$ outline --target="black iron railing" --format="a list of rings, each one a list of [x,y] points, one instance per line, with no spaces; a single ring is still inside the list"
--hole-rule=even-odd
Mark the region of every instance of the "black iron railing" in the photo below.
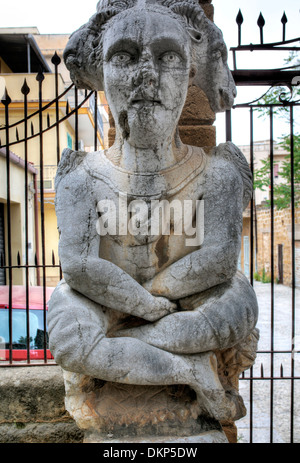
[[[296,326],[296,311],[300,309],[300,302],[296,300],[295,232],[295,207],[296,188],[299,195],[299,185],[295,185],[294,158],[294,145],[295,109],[300,107],[300,99],[293,99],[293,88],[300,84],[300,72],[299,65],[291,66],[274,70],[237,69],[236,52],[265,50],[272,51],[281,50],[299,52],[300,47],[290,45],[299,42],[300,38],[286,41],[286,30],[287,18],[284,12],[281,20],[282,24],[282,41],[274,43],[265,44],[263,32],[266,21],[260,13],[257,23],[260,30],[260,44],[254,44],[242,45],[242,31],[243,17],[240,9],[236,19],[238,27],[238,46],[230,49],[233,54],[234,69],[232,73],[237,86],[267,85],[271,87],[266,93],[252,102],[235,105],[232,110],[226,112],[226,135],[227,141],[235,141],[232,125],[232,113],[244,109],[249,109],[249,128],[244,136],[249,139],[250,149],[250,157],[249,162],[251,170],[254,177],[255,152],[254,131],[254,115],[257,110],[264,111],[266,118],[269,118],[269,150],[268,155],[270,163],[270,182],[269,193],[270,203],[269,207],[270,213],[270,322],[269,330],[270,342],[270,350],[258,350],[257,355],[258,364],[261,355],[269,355],[268,374],[265,373],[266,366],[265,361],[261,363],[259,372],[257,374],[257,366],[253,367],[239,379],[249,381],[249,408],[248,412],[249,426],[249,443],[255,442],[254,429],[261,426],[254,412],[254,389],[258,387],[261,381],[266,381],[270,383],[269,396],[269,442],[274,443],[274,411],[277,405],[274,400],[274,385],[279,381],[285,381],[290,383],[289,424],[289,443],[299,442],[299,426],[295,429],[295,383],[300,377],[295,371],[295,358],[299,359],[300,351],[296,350],[295,338],[300,329]],[[290,350],[281,350],[275,349],[276,334],[275,327],[275,273],[274,250],[275,222],[274,217],[276,209],[274,203],[274,147],[275,143],[274,128],[275,112],[279,109],[284,109],[289,117],[290,161],[291,169],[290,179],[291,199],[290,209],[291,231],[290,235],[291,269],[291,329]],[[253,196],[250,206],[250,279],[252,285],[254,284],[255,260],[256,215],[255,197]],[[275,86],[285,86],[290,92],[290,97],[286,99],[286,94],[280,94],[278,102],[266,104],[264,98]],[[275,357],[284,354],[289,360],[289,373],[285,374],[285,368],[281,362],[280,369],[275,371]]]
[[[29,113],[29,100],[30,90],[26,80],[22,87],[24,113],[22,119],[11,123],[10,118],[12,102],[7,91],[2,100],[2,106],[4,113],[4,126],[0,128],[0,147],[6,158],[6,199],[5,203],[6,241],[6,253],[0,254],[0,268],[5,271],[8,289],[8,301],[7,305],[9,330],[9,341],[6,347],[10,356],[0,362],[0,366],[25,366],[55,364],[48,354],[46,282],[48,269],[57,269],[59,280],[62,276],[60,265],[56,260],[54,251],[52,251],[50,264],[46,258],[48,245],[45,234],[45,167],[44,135],[50,131],[55,131],[56,137],[55,153],[58,165],[62,149],[60,137],[62,123],[75,117],[75,150],[79,148],[79,111],[89,100],[94,118],[94,135],[92,143],[96,151],[99,145],[100,117],[96,92],[85,92],[80,96],[78,89],[71,85],[59,94],[58,80],[60,59],[56,53],[52,59],[55,69],[55,98],[47,102],[43,101],[44,74],[39,72],[37,79],[39,88],[38,109]],[[290,383],[290,401],[289,405],[290,425],[290,442],[297,440],[297,430],[295,426],[295,383],[300,377],[295,370],[295,357],[300,354],[296,349],[295,339],[297,334],[296,313],[299,308],[296,303],[295,234],[294,138],[295,110],[300,104],[297,100],[282,100],[275,104],[262,104],[260,98],[248,103],[235,105],[232,111],[226,112],[226,140],[235,142],[231,121],[232,112],[245,108],[249,110],[249,125],[244,136],[249,137],[250,151],[250,168],[254,174],[254,114],[257,109],[267,108],[269,120],[269,155],[271,167],[274,160],[274,112],[276,108],[284,108],[289,112],[291,175],[291,253],[292,257],[291,304],[291,332],[290,349],[282,350],[275,348],[275,284],[274,261],[274,235],[275,231],[274,212],[274,176],[272,167],[270,171],[270,225],[271,245],[270,324],[269,328],[270,348],[258,350],[257,355],[269,355],[268,370],[266,374],[266,361],[261,363],[259,372],[253,367],[241,376],[241,381],[249,381],[249,441],[254,442],[254,429],[256,425],[254,410],[254,390],[261,381],[270,383],[269,441],[274,442],[274,384],[282,380]],[[231,48],[234,59],[233,76],[237,85],[284,85],[290,88],[298,83],[299,70],[290,67],[273,70],[241,70],[237,68],[236,53],[245,51],[272,50],[299,51],[300,47],[290,45],[299,42],[300,38],[286,41],[287,16],[282,16],[282,41],[270,44],[264,43],[264,19],[261,14],[257,23],[260,31],[260,44],[242,45],[242,30],[243,18],[241,10],[237,16],[238,34],[238,46]],[[19,253],[13,257],[12,241],[11,154],[15,146],[24,146],[24,201],[25,207],[24,224],[24,257]],[[16,361],[13,356],[13,271],[22,269],[25,273],[26,303],[26,358],[22,361]],[[29,271],[35,270],[37,284],[43,287],[43,355],[38,362],[31,359],[29,288]],[[35,175],[37,199],[40,203],[39,218],[39,231],[36,231],[35,250],[33,260],[29,255],[29,222],[28,199],[29,182],[28,177],[31,166],[29,162],[29,143],[37,139],[39,146],[39,188],[37,192],[37,175]],[[255,261],[256,207],[253,197],[250,206],[250,282],[254,285]],[[279,355],[288,355],[290,368],[287,373],[283,364],[275,372],[275,358]],[[55,108],[55,120],[51,122],[50,116],[43,117],[51,108]],[[34,129],[33,121],[38,117],[38,130]],[[68,98],[72,91],[74,104],[70,104]]]
[[[45,170],[49,167],[44,163],[45,155],[49,158],[49,146],[46,153],[44,137],[49,132],[55,133],[56,140],[51,148],[51,160],[56,159],[56,167],[60,160],[61,150],[68,146],[61,146],[61,125],[74,117],[74,149],[79,150],[79,111],[83,107],[90,111],[94,126],[90,144],[95,150],[103,146],[104,140],[103,126],[99,109],[97,92],[79,91],[72,83],[59,94],[59,68],[61,61],[56,52],[51,60],[54,66],[54,92],[55,98],[50,101],[45,101],[43,93],[45,80],[44,74],[40,71],[36,77],[38,89],[38,101],[30,100],[30,89],[26,78],[20,90],[24,100],[17,105],[23,108],[23,116],[16,121],[11,118],[14,110],[12,100],[6,88],[1,102],[0,109],[2,105],[4,123],[0,128],[0,149],[6,160],[5,172],[1,172],[6,181],[6,195],[4,199],[5,217],[5,232],[2,230],[6,242],[5,251],[0,253],[0,267],[5,277],[8,290],[8,298],[2,310],[7,310],[8,316],[8,338],[1,344],[0,338],[0,366],[18,366],[31,365],[54,364],[48,349],[47,317],[47,298],[46,294],[48,269],[57,269],[57,281],[62,278],[60,263],[55,261],[56,250],[52,250],[51,264],[46,257],[48,246],[45,231],[45,209],[48,177],[45,183]],[[14,181],[12,177],[12,157],[17,158],[12,151],[17,148],[22,151],[24,174],[24,252],[13,250],[12,243],[16,230],[12,230],[12,199],[11,194]],[[43,325],[40,330],[43,334],[43,354],[39,353],[38,363],[35,359],[30,334],[30,314],[29,273],[34,269],[36,285],[42,287]],[[23,344],[17,345],[13,341],[13,314],[14,306],[13,293],[15,281],[13,273],[18,270],[24,272],[23,284],[25,289],[24,309],[26,313],[26,326]],[[32,170],[30,154],[32,142],[38,143],[38,173],[34,174],[35,212],[35,251],[30,259],[29,252],[29,174]],[[56,114],[53,119],[53,108]],[[27,352],[21,355],[20,350]],[[33,110],[31,106],[39,106]],[[71,105],[68,99],[72,99]]]

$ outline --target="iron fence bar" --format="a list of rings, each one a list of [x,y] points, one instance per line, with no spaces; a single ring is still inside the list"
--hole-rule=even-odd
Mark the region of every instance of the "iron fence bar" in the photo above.
[[[286,350],[276,350],[270,351],[272,350],[267,350],[259,351],[259,350],[255,353],[260,354],[271,354],[273,352],[275,354],[285,354],[300,353],[300,351]]]
[[[9,315],[9,363],[12,364],[12,342],[13,338],[12,315],[12,260],[11,237],[11,198],[10,191],[11,193],[10,180],[10,162],[9,139],[9,105],[11,101],[6,89],[5,91],[5,98],[2,102],[5,106],[5,125],[6,141],[7,145],[6,150],[6,166],[7,200],[7,215],[7,230],[8,242],[7,246],[8,252],[8,271],[9,293],[8,303]]]
[[[41,363],[35,363],[31,362],[30,365],[29,365],[26,363],[18,362],[20,363],[6,364],[0,364],[0,368],[5,368],[9,367],[13,368],[22,367],[28,366],[33,367],[40,366],[38,367],[45,366],[57,366],[57,364],[55,361],[44,363],[41,360]]]
[[[27,138],[28,132],[27,119],[28,113],[27,100],[27,96],[29,92],[29,89],[26,83],[26,78],[24,84],[22,88],[22,92],[24,96],[24,147],[25,169],[25,261],[26,265],[25,272],[26,310],[26,333],[27,337],[26,341],[27,349],[27,363],[30,364],[30,330],[29,307],[29,277],[28,266],[29,262],[28,247],[28,149]]]
[[[236,18],[236,22],[238,26],[238,46],[241,46],[241,27],[244,21],[244,19],[240,9],[239,10],[238,14]]]
[[[254,190],[251,198],[250,221],[250,282],[253,287],[254,280],[254,265],[253,267],[254,261],[254,229],[253,225],[254,217]],[[250,168],[252,176],[252,179],[254,179],[254,152],[253,129],[253,108],[250,108]]]
[[[56,129],[56,138],[57,158],[57,165],[59,164],[60,158],[60,127],[58,121],[59,123],[59,109],[58,88],[58,65],[59,65],[61,61],[57,54],[55,53],[54,57],[52,59],[52,63],[54,64],[55,68],[55,96],[56,124],[57,122]]]
[[[36,269],[36,276],[37,286],[40,286],[40,268],[39,264],[40,260],[39,246],[39,234],[38,223],[37,218],[39,213],[38,210],[38,201],[37,196],[38,192],[37,179],[37,175],[34,175],[34,188],[35,192],[34,197],[34,206],[35,226],[35,264],[34,268]]]
[[[43,134],[50,130],[51,130],[61,123],[68,119],[69,117],[75,114],[78,109],[82,107],[85,102],[89,99],[93,92],[90,92],[86,98],[79,104],[77,109],[76,108],[69,112],[57,122],[44,129],[43,130]],[[8,145],[11,146],[24,142],[24,138],[13,142]],[[41,134],[37,133],[36,133],[27,138],[28,141],[39,136]],[[6,145],[2,145],[1,148],[6,148]],[[39,110],[38,112],[35,114],[39,114]],[[42,110],[46,107],[43,107],[42,109]]]
[[[97,135],[98,129],[98,113],[97,115],[98,107],[98,96],[97,91],[95,91],[94,96],[94,105],[95,103],[94,112],[94,121],[95,125],[94,130],[94,151],[97,151],[98,145]]]
[[[230,51],[238,51],[249,50],[249,49],[253,51],[256,49],[262,49],[265,47],[272,47],[272,49],[277,50],[278,50],[277,46],[281,45],[288,44],[300,41],[300,37],[292,39],[290,39],[286,41],[273,42],[264,44],[257,44],[241,45],[237,47],[230,47]],[[289,49],[286,47],[284,47],[284,49]]]
[[[249,86],[249,82],[251,82],[251,86],[261,86],[270,85],[272,86],[285,85],[289,86],[293,79],[299,75],[299,70],[290,71],[271,69],[272,70],[250,69],[236,69],[232,71],[232,75],[235,81],[236,85],[241,86]]]
[[[253,287],[253,196],[251,202],[251,212],[250,225],[251,229],[250,252],[250,272],[251,284]],[[250,160],[251,172],[254,176],[254,163],[253,142],[253,129],[254,131],[253,122],[253,109],[251,106],[250,111]],[[250,388],[249,394],[250,404],[249,415],[250,423],[250,443],[254,442],[253,441],[253,380],[251,380],[249,388]],[[253,377],[253,366],[251,366],[250,373]]]
[[[237,64],[236,51],[233,51],[233,65],[234,71],[237,71]]]
[[[226,110],[226,141],[232,141],[232,123],[231,114],[231,110]]]
[[[40,264],[36,264],[34,265],[27,265],[29,266],[23,265],[16,265],[8,266],[4,265],[3,267],[1,264],[1,268],[4,269],[8,269],[10,268],[15,269],[30,268],[35,268],[36,269],[45,267],[46,268],[60,268],[60,265],[56,265],[44,264],[46,265]]]
[[[250,104],[251,107],[256,108],[268,108],[273,107],[271,108],[284,107],[282,106],[287,107],[291,106],[295,107],[300,106],[300,101],[299,103],[297,99],[297,102],[289,102],[287,101],[283,103],[279,104]],[[238,104],[233,106],[233,109],[242,108],[249,108],[249,103],[244,103],[242,104]]]
[[[260,32],[260,41],[263,46],[264,39],[263,41],[263,29],[265,25],[265,21],[262,15],[262,13],[260,13],[260,15],[258,19],[257,24],[259,26]]]
[[[288,20],[287,19],[285,12],[284,13],[281,20],[283,27],[283,40],[281,41],[285,42],[286,34],[286,24]]]
[[[79,147],[78,130],[78,90],[76,86],[75,89],[75,151],[78,151]]]
[[[239,47],[234,47],[230,48],[230,51],[236,52],[237,51],[287,51],[299,51],[300,47],[292,47],[278,46],[283,43],[281,42],[277,44],[279,45],[269,44],[258,44],[242,45]],[[289,42],[284,42],[287,43]]]
[[[44,163],[43,158],[43,122],[42,99],[42,85],[44,78],[44,76],[41,71],[37,76],[37,79],[39,83],[39,138],[40,160],[40,205],[41,227],[41,236],[42,256],[43,278],[43,311],[44,343],[43,347],[44,353],[44,362],[47,363],[47,351],[46,347],[47,343],[46,332],[46,287],[45,246],[45,225],[44,202],[44,189],[43,166]]]
[[[290,380],[288,381],[300,380],[300,377],[298,376],[280,377],[270,377],[252,376],[246,377],[248,376],[243,376],[245,377],[240,377],[239,380],[248,380],[253,381],[260,380],[265,381],[263,380],[271,381],[271,382],[275,380]],[[251,400],[250,405],[252,402]]]
[[[250,443],[253,443],[253,382],[252,378],[253,374],[253,367],[252,365],[250,369],[250,373],[251,377],[248,379],[250,379],[249,392],[249,400],[250,404],[249,409],[249,439]],[[242,379],[246,379],[244,376],[243,378],[239,378]]]
[[[296,284],[295,277],[295,196],[294,173],[294,123],[293,106],[290,106],[290,149],[291,181],[291,231],[292,233],[291,242],[292,247],[291,251],[292,275],[292,339],[291,348],[293,354],[295,347],[295,288]],[[294,381],[291,382],[291,400],[290,423],[290,440],[292,444],[294,441],[294,396],[295,392],[294,385]],[[291,358],[291,376],[293,377],[295,373],[295,367],[294,356],[292,353]]]
[[[270,365],[271,377],[274,378],[274,353],[273,355],[274,347],[274,173],[273,169],[274,159],[273,129],[273,109],[271,106],[270,111],[270,175],[271,197],[270,213],[271,212],[270,218],[271,220],[271,344]],[[270,443],[273,443],[273,411],[274,387],[273,380],[271,380],[270,387]]]
[[[71,90],[74,85],[75,84],[72,84],[66,89],[58,96],[58,100],[59,100],[64,96]],[[43,106],[42,111],[44,111],[48,109],[56,103],[56,99],[55,99]],[[24,119],[22,119],[14,123],[9,126],[9,129],[13,128],[20,124],[22,124],[24,123]],[[28,116],[28,120],[29,120],[39,114],[40,109],[38,109],[38,110]],[[6,125],[5,127],[0,127],[0,131],[6,129]]]

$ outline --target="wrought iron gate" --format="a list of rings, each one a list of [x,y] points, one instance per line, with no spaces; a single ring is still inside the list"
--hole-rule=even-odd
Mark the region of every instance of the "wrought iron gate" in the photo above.
[[[5,168],[1,170],[2,184],[6,183],[6,197],[0,208],[4,214],[6,247],[0,248],[0,272],[7,286],[7,294],[1,293],[0,308],[0,322],[8,323],[8,330],[0,345],[0,366],[46,365],[55,364],[48,349],[47,318],[47,304],[49,296],[46,283],[48,269],[57,269],[57,282],[62,277],[60,264],[57,260],[57,249],[52,249],[52,259],[46,259],[47,244],[45,234],[45,209],[47,202],[46,193],[48,189],[54,190],[54,178],[62,149],[68,146],[61,146],[60,132],[64,122],[69,121],[73,118],[75,132],[74,149],[79,151],[79,110],[87,106],[94,129],[91,144],[96,151],[103,142],[103,127],[99,108],[97,92],[80,91],[72,83],[59,94],[59,67],[61,60],[56,52],[52,58],[54,69],[54,99],[46,102],[43,97],[45,75],[41,70],[36,76],[38,91],[38,110],[33,110],[29,99],[31,90],[27,82],[28,78],[34,83],[32,73],[25,79],[21,89],[22,101],[13,102],[6,88],[1,102],[4,115],[4,123],[0,128],[0,156],[5,158]],[[24,196],[23,227],[23,242],[17,251],[13,252],[13,245],[16,229],[12,229],[13,207],[12,191],[17,180],[12,174],[12,169],[15,164],[23,167]],[[21,297],[15,282],[17,273],[23,272],[22,284],[24,289],[22,309],[26,312],[26,330],[22,332],[22,342],[13,338],[13,310],[21,310],[20,301],[15,307],[15,299]],[[33,316],[30,303],[34,296],[30,291],[32,282],[41,288],[39,305],[43,312],[43,320],[39,322],[39,341],[31,340],[30,320]],[[50,131],[55,134],[55,142],[51,148],[52,166],[44,165],[45,153],[49,157],[49,149],[45,152],[45,137]],[[30,161],[31,143],[37,140],[39,153],[39,165],[36,170]],[[34,238],[29,239],[30,229],[29,209],[32,193],[34,197]],[[23,112],[21,119],[11,121],[15,103]],[[13,153],[16,147],[24,153],[20,158]],[[34,240],[36,244],[32,250]],[[41,346],[41,332],[43,339]]]
[[[75,151],[80,148],[78,135],[79,109],[90,100],[94,123],[94,150],[98,149],[101,124],[96,92],[81,93],[72,85],[59,94],[58,79],[60,60],[56,53],[52,59],[55,70],[55,99],[44,105],[43,98],[44,73],[40,72],[36,78],[38,82],[38,111],[29,111],[28,95],[31,93],[26,79],[21,89],[23,114],[21,120],[11,122],[10,118],[12,102],[7,91],[1,101],[5,116],[5,125],[0,128],[0,149],[5,159],[6,195],[5,212],[6,234],[6,253],[0,250],[1,255],[0,272],[5,273],[8,287],[8,301],[5,307],[8,315],[8,340],[0,345],[0,366],[14,366],[55,365],[54,361],[49,357],[47,333],[47,304],[46,281],[48,269],[56,269],[60,278],[61,270],[53,251],[51,262],[47,262],[46,255],[47,243],[45,237],[45,189],[44,138],[47,132],[54,131],[56,135],[56,166],[59,162],[62,148],[60,141],[60,130],[63,122],[72,117],[75,118]],[[294,111],[300,105],[299,101],[282,100],[275,104],[261,104],[258,100],[248,103],[236,105],[232,111],[238,111],[242,108],[249,109],[249,123],[250,167],[254,174],[254,114],[256,109],[264,107],[268,112],[270,130],[269,135],[269,154],[271,166],[274,159],[274,112],[277,107],[285,107],[289,113],[290,124],[291,188],[291,268],[290,333],[289,348],[277,348],[276,329],[276,295],[274,251],[275,214],[274,199],[274,170],[270,169],[270,193],[271,265],[269,317],[269,347],[258,350],[258,360],[255,366],[241,377],[241,384],[247,383],[248,414],[246,419],[248,430],[247,440],[251,443],[257,441],[256,429],[262,424],[258,419],[255,398],[256,390],[264,383],[268,385],[268,412],[265,425],[269,434],[267,442],[276,442],[276,431],[274,411],[278,405],[276,391],[276,383],[284,382],[284,389],[289,389],[289,398],[283,419],[288,421],[288,435],[285,442],[300,442],[300,429],[296,397],[300,392],[298,388],[300,376],[296,341],[297,329],[296,319],[299,311],[299,303],[296,299],[296,262],[295,245],[296,233],[295,210],[295,191],[298,187],[294,181]],[[231,49],[234,56],[234,66],[233,75],[237,85],[284,85],[291,88],[292,83],[297,86],[300,71],[296,69],[262,70],[239,70],[236,66],[236,53],[245,50],[276,50],[281,49],[299,51],[300,47],[290,46],[300,39],[285,41],[286,17],[282,17],[283,33],[283,41],[266,45],[263,40],[264,19],[261,15],[257,24],[260,29],[261,43],[256,45],[251,44],[246,46],[241,44],[242,15],[240,11],[237,17],[238,31],[238,46]],[[12,210],[13,202],[11,196],[12,185],[11,168],[15,160],[12,153],[16,145],[23,147],[24,153],[24,252],[19,252],[14,257],[12,247],[13,234],[12,225]],[[15,361],[13,354],[13,296],[14,274],[15,270],[22,270],[24,274],[24,286],[26,290],[26,333],[23,350],[27,352],[23,361]],[[36,362],[31,355],[29,291],[29,280],[32,270],[37,284],[43,288],[42,299],[43,310],[42,335],[42,357]],[[39,216],[39,222],[36,226],[35,252],[30,254],[28,209],[30,200],[29,196],[30,186],[28,178],[30,171],[34,178],[34,197],[35,211]],[[253,198],[250,205],[250,231],[248,243],[250,244],[249,273],[250,282],[254,285],[255,263],[256,210]],[[29,150],[31,140],[38,140],[39,148],[39,165],[38,172],[34,170],[29,162]],[[226,113],[226,140],[235,142],[231,122],[231,110]],[[51,122],[47,112],[51,108],[55,108],[55,120]],[[72,90],[74,97],[73,104],[69,105],[67,97]],[[33,129],[33,118],[38,118],[38,130]],[[66,115],[61,115],[60,106],[63,101]],[[277,369],[277,356],[284,358]],[[2,354],[7,351],[9,356]]]
[[[232,48],[234,68],[233,75],[237,86],[266,85],[270,87],[285,86],[290,90],[290,97],[286,98],[287,94],[279,95],[278,101],[267,104],[262,96],[251,102],[236,105],[226,115],[226,140],[235,142],[232,130],[232,112],[237,112],[242,109],[249,109],[249,128],[244,132],[249,141],[251,170],[254,176],[255,147],[254,134],[254,115],[257,110],[264,110],[269,120],[269,151],[268,155],[270,163],[269,217],[270,237],[270,283],[266,285],[264,291],[269,294],[266,307],[261,310],[263,318],[267,314],[268,325],[265,330],[262,322],[264,341],[261,349],[259,344],[256,364],[241,377],[241,388],[247,381],[248,407],[248,415],[245,420],[248,431],[247,442],[300,442],[299,401],[300,386],[299,353],[299,331],[300,291],[296,287],[296,251],[295,247],[296,233],[296,219],[299,224],[299,213],[296,218],[296,197],[299,193],[299,184],[295,184],[295,169],[300,167],[295,161],[295,111],[299,108],[300,100],[292,99],[293,87],[300,85],[300,70],[299,65],[270,70],[241,70],[237,68],[236,52],[263,50],[272,51],[281,50],[299,52],[300,47],[295,45],[300,39],[286,40],[286,30],[287,18],[285,13],[282,17],[282,41],[264,44],[263,31],[265,22],[261,13],[258,19],[257,24],[260,30],[260,44],[241,45],[241,33],[243,18],[240,10],[236,19],[238,27],[238,46]],[[290,164],[291,168],[290,180],[291,200],[289,210],[291,227],[290,231],[291,277],[288,299],[285,299],[286,316],[289,320],[289,342],[282,348],[278,347],[284,336],[278,332],[277,320],[279,311],[276,302],[279,287],[276,283],[274,238],[276,229],[274,195],[274,153],[275,145],[274,122],[278,109],[285,109],[289,119]],[[256,271],[257,234],[256,205],[254,196],[250,204],[250,283],[255,286],[254,276]],[[279,408],[286,409],[279,423],[275,416]],[[283,438],[279,431],[284,427]],[[264,429],[265,435],[261,436]]]

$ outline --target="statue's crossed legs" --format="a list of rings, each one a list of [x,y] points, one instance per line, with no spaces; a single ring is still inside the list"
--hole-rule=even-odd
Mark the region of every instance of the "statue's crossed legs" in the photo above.
[[[216,357],[212,351],[233,346],[248,335],[255,326],[257,315],[257,304],[254,292],[247,279],[238,273],[231,281],[180,302],[185,311],[171,314],[154,323],[117,332],[114,337],[106,337],[109,326],[107,314],[109,310],[90,300],[73,290],[62,280],[53,294],[48,319],[50,338],[50,348],[56,360],[65,370],[83,374],[107,381],[140,385],[164,385],[187,384],[196,392],[201,410],[218,420],[238,419],[245,413],[241,399],[235,391],[225,391],[218,378]]]

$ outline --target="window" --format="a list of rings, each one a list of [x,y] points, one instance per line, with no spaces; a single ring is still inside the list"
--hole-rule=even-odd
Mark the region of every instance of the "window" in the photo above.
[[[67,135],[67,145],[69,149],[73,149],[73,142],[72,137],[68,132]]]
[[[26,328],[27,324],[26,317],[26,309],[12,309],[12,334],[13,338],[12,341],[13,349],[27,349],[27,337]],[[29,327],[30,349],[43,349],[44,344],[44,333],[43,310],[29,310]],[[2,347],[8,349],[9,347],[9,309],[0,309],[0,336]]]

